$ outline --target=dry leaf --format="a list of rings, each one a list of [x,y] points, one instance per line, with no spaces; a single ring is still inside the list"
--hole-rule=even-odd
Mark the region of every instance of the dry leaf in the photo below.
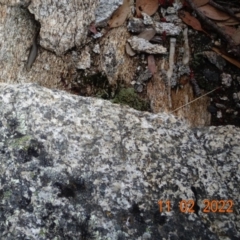
[[[237,21],[235,18],[231,17],[230,18],[224,21],[223,21],[216,23],[220,26],[227,25],[236,25],[240,23],[240,21]],[[240,13],[235,14],[236,17],[239,18],[240,17]]]
[[[232,37],[236,32],[236,28],[228,26],[221,26],[221,27],[226,34]]]
[[[126,48],[125,46],[126,52],[129,56],[135,56],[136,54],[136,53],[131,47],[129,43],[126,43]]]
[[[196,5],[194,6],[198,7],[202,6],[208,3],[210,1],[208,0],[192,0],[192,2]]]
[[[233,59],[233,58],[226,55],[221,52],[218,48],[214,47],[212,47],[212,51],[213,50],[221,56],[226,60],[239,68],[240,68],[240,62],[235,59]]]
[[[221,26],[221,27],[227,35],[229,35],[233,40],[236,45],[239,45],[240,43],[240,29],[237,29],[233,27],[227,26]]]
[[[123,4],[114,12],[112,16],[108,22],[110,28],[113,28],[121,26],[125,21],[130,11],[130,0],[124,0]]]
[[[179,11],[179,16],[182,20],[182,21],[196,30],[201,31],[202,31],[208,35],[203,29],[202,30],[201,24],[195,17],[191,16],[189,12],[182,10]]]
[[[95,23],[91,23],[89,29],[93,34],[97,34],[98,32],[96,28]]]
[[[136,7],[137,17],[141,17],[141,12],[143,12],[149,15],[150,16],[154,14],[157,10],[159,5],[159,0],[136,0]]]
[[[148,68],[150,72],[154,75],[157,71],[155,60],[154,56],[153,55],[149,55],[147,59],[148,64]]]
[[[155,36],[156,32],[156,30],[154,29],[147,29],[145,30],[138,35],[139,38],[142,38],[149,41],[150,40]]]
[[[232,38],[236,45],[239,45],[240,43],[240,29],[238,29],[240,28],[236,29],[235,34],[232,35]]]
[[[215,21],[218,26],[232,26],[240,24],[240,22],[236,20],[233,18],[229,18],[228,20],[224,21]]]
[[[199,7],[198,6],[198,10],[202,12],[205,16],[214,20],[226,20],[230,18],[230,16],[224,12],[217,9],[213,7],[209,4],[206,4],[206,5]]]

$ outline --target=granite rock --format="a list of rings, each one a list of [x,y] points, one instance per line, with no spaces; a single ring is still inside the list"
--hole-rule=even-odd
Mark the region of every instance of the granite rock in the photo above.
[[[1,163],[0,202],[1,206],[0,217],[0,238],[8,240],[13,239],[159,239],[239,239],[240,233],[239,193],[240,189],[240,138],[239,129],[233,126],[200,128],[192,129],[184,122],[167,113],[154,114],[138,111],[95,98],[85,98],[56,90],[50,90],[34,84],[11,85],[0,84],[0,155]],[[221,204],[234,212],[219,213]],[[189,201],[188,207],[178,204],[183,200]],[[204,213],[205,208],[211,212]],[[210,208],[206,207],[210,201]],[[193,213],[186,213],[192,209]]]
[[[41,46],[59,55],[63,55],[67,51],[72,48],[76,46],[78,47],[83,45],[86,41],[89,27],[91,23],[95,20],[95,12],[97,8],[97,1],[90,0],[86,1],[81,1],[68,0],[64,1],[58,1],[54,2],[50,1],[32,1],[28,7],[29,11],[34,14],[35,18],[41,25]]]

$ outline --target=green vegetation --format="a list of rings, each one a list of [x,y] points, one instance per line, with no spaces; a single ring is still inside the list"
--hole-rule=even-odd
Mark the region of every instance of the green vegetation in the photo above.
[[[145,101],[140,98],[135,92],[133,88],[121,88],[118,93],[117,93],[112,101],[113,103],[117,103],[120,104],[127,105],[137,110],[144,111],[150,110],[149,109],[149,104]]]

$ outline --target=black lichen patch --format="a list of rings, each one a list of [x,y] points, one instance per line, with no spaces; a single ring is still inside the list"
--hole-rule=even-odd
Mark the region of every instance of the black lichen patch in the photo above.
[[[90,240],[95,238],[95,234],[94,233],[90,227],[89,223],[90,217],[90,215],[87,215],[85,219],[79,222],[77,226],[77,230],[80,234],[80,239],[83,240]]]
[[[31,198],[27,198],[23,196],[22,197],[22,198],[19,202],[19,204],[20,208],[25,209],[26,209],[29,204],[30,204],[31,200]]]
[[[41,154],[39,153],[42,152],[44,148],[42,143],[41,143],[36,140],[32,139],[30,142],[30,144],[27,150],[27,152],[29,156],[37,157]]]
[[[117,240],[125,240],[126,238],[124,234],[125,233],[119,233],[117,236]]]
[[[159,210],[157,210],[154,214],[154,223],[158,225],[163,226],[167,221],[167,217],[163,215],[162,216]]]
[[[23,148],[19,149],[16,149],[13,151],[16,158],[16,161],[20,163],[25,163],[31,161],[33,157],[37,158],[41,153],[41,155],[46,154],[44,150],[44,148],[42,144],[36,140],[32,139],[30,140],[28,144],[26,143],[29,141],[25,140],[24,141],[24,137],[18,141],[20,143],[18,144],[23,144]],[[15,143],[16,145],[16,147],[18,147],[17,143]]]
[[[130,214],[131,212],[133,216],[136,221],[140,223],[144,223],[145,222],[143,216],[141,214],[141,210],[140,212],[139,205],[136,203],[134,201],[130,210]]]
[[[77,193],[79,192],[81,193],[85,191],[86,191],[87,187],[84,179],[80,177],[76,179],[72,178],[69,180],[69,184],[63,184],[59,182],[55,182],[54,185],[56,187],[61,191],[60,194],[57,195],[60,197],[71,198],[75,198]]]
[[[11,132],[15,131],[16,129],[19,125],[19,124],[18,120],[14,118],[10,118],[9,120],[8,118],[8,125]]]
[[[47,175],[44,171],[42,175],[41,173],[41,170],[39,169],[37,169],[37,174],[35,174],[33,178],[35,182],[36,180],[37,182],[38,178],[39,178],[41,182],[41,186],[44,187],[48,185],[49,185],[50,181],[51,183],[51,178],[48,174]]]
[[[14,155],[16,156],[16,161],[20,163],[25,163],[31,161],[31,156],[29,156],[26,150],[22,149],[21,149],[17,151],[16,151]]]
[[[81,192],[86,190],[87,187],[86,186],[85,180],[84,179],[80,177],[80,178],[75,179],[71,179],[70,181],[70,185],[76,190]]]
[[[65,185],[59,182],[57,182],[53,184],[55,185],[54,186],[58,188],[60,190],[60,194],[59,192],[58,197],[73,198],[76,196],[76,192],[75,194],[76,189],[71,184],[67,184]]]
[[[199,217],[199,212],[200,208],[198,204],[197,203],[198,198],[197,189],[193,186],[192,185],[191,189],[194,194],[196,200],[194,202],[194,206],[193,207],[194,213],[198,215]]]

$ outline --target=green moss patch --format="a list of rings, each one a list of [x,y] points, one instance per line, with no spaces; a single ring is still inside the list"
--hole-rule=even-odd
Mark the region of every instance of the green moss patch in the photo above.
[[[148,111],[149,109],[149,105],[147,102],[147,101],[142,100],[135,92],[133,88],[121,88],[115,96],[112,102],[115,103],[126,105],[127,105],[137,110],[144,111]]]

